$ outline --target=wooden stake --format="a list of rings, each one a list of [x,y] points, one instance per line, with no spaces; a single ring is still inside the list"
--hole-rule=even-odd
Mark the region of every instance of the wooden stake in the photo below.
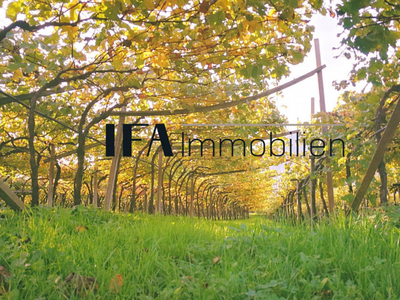
[[[119,122],[117,128],[117,134],[115,144],[115,151],[114,156],[111,163],[108,182],[107,187],[105,198],[105,204],[104,208],[106,211],[110,211],[114,190],[115,183],[117,179],[117,173],[119,160],[121,149],[123,130],[123,124],[125,119],[124,115],[119,117]],[[126,111],[126,106],[125,106],[123,107],[122,107],[121,111]]]
[[[145,186],[144,190],[143,211],[146,213],[148,213],[148,205],[147,194],[147,190]]]
[[[328,202],[329,212],[332,213],[334,209],[334,202],[333,183],[332,172],[328,171],[326,174],[327,189],[328,197]],[[317,72],[319,92],[320,102],[319,100],[320,105],[320,109],[322,112],[326,112],[324,90],[322,72],[322,70],[321,70]],[[315,45],[315,49],[317,68],[321,66],[321,59],[319,42],[318,38],[314,40]],[[323,128],[322,126],[322,132],[323,134],[327,133],[328,129],[325,125]],[[329,164],[329,159],[327,156],[326,163]]]
[[[98,206],[98,181],[97,179],[98,167],[95,161],[95,171],[93,177],[93,205],[96,209]]]
[[[315,99],[313,96],[311,99],[311,117],[312,119],[315,113]]]
[[[163,170],[162,169],[162,164],[163,152],[160,148],[158,158],[158,180],[157,185],[158,183],[157,192],[157,198],[156,209],[156,213],[162,213],[162,206],[161,202],[162,190],[162,180],[163,182],[162,174]]]
[[[1,180],[0,181],[0,198],[4,200],[8,206],[9,205],[13,210],[22,210],[25,208],[24,204],[12,190]]]
[[[53,202],[54,192],[54,177],[55,157],[55,149],[54,145],[50,145],[50,158],[49,175],[49,179],[47,203],[48,206],[51,207]]]
[[[311,211],[310,209],[311,215],[311,224],[316,217],[316,196],[315,198],[316,179],[312,179],[313,175],[314,177],[315,165],[315,158],[313,157],[311,158],[310,171],[310,205]]]
[[[314,174],[315,168],[315,157],[311,155],[310,162],[310,210],[311,224],[316,214],[315,188],[316,184],[315,183],[315,179],[312,178]],[[311,116],[313,117],[315,113],[315,102],[314,98],[311,98]]]
[[[300,181],[296,180],[296,188],[297,204],[297,210],[298,222],[300,222],[302,217],[301,201],[300,196],[299,186],[299,182]]]
[[[377,169],[384,156],[385,151],[393,136],[400,121],[400,100],[398,100],[392,115],[380,140],[377,149],[376,149],[366,173],[361,183],[351,207],[351,210],[356,211],[358,208],[368,188],[371,181],[374,176]]]
[[[398,187],[398,191],[399,197],[400,199],[400,184]]]
[[[193,203],[194,205],[194,177],[195,173],[192,169],[191,186],[191,190],[190,207],[190,217],[193,218],[194,212]]]

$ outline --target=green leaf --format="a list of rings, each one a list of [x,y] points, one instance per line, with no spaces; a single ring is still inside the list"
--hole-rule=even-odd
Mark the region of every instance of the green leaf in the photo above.
[[[257,65],[254,65],[252,68],[251,74],[254,79],[257,79],[259,75],[259,69]]]
[[[220,10],[215,13],[208,16],[207,21],[208,24],[213,25],[221,25],[225,19],[225,12],[221,10]]]

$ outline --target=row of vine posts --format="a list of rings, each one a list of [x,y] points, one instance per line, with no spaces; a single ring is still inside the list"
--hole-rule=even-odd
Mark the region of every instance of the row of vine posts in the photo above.
[[[302,210],[302,199],[304,199],[308,214],[312,222],[317,220],[316,195],[317,178],[323,176],[323,164],[325,160],[329,164],[329,157],[322,157],[315,163],[315,157],[310,157],[310,174],[306,177],[300,180],[296,180],[296,189],[289,190],[283,200],[277,212],[277,217],[282,217],[295,219],[300,223],[304,217]],[[347,216],[351,211],[356,212],[362,203],[367,207],[369,202],[363,201],[368,188],[380,164],[383,162],[384,154],[400,122],[400,86],[393,86],[382,97],[380,106],[377,111],[376,116],[379,114],[380,110],[385,103],[386,99],[390,97],[392,93],[396,93],[397,103],[391,116],[385,128],[374,128],[379,132],[384,129],[382,136],[377,140],[378,144],[371,161],[360,185],[356,193],[350,208],[346,208]],[[329,216],[329,214],[334,212],[335,203],[333,196],[333,188],[332,175],[331,171],[326,171],[326,176],[328,200],[328,205],[326,202],[324,196],[323,184],[320,180],[318,185],[322,204],[322,211],[321,215]],[[326,112],[322,79],[322,70],[318,74],[318,79],[320,103],[321,112]],[[393,192],[394,201],[396,205],[396,193],[400,194],[400,184],[395,184],[390,188]],[[316,41],[316,49],[317,66],[321,66],[318,41]],[[311,100],[311,116],[315,115],[314,102],[314,97]],[[308,186],[310,191],[310,204],[307,197],[307,190]],[[323,134],[327,132],[327,127],[323,126],[322,129]],[[295,203],[297,208],[295,213]]]

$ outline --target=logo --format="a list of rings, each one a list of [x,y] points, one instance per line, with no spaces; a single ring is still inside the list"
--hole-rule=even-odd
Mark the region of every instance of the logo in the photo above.
[[[181,142],[180,151],[182,156],[185,156],[185,145],[187,145],[187,155],[191,156],[194,149],[200,149],[200,156],[203,156],[203,150],[212,150],[212,155],[216,156],[216,149],[219,149],[219,156],[222,156],[224,147],[230,147],[231,156],[234,156],[234,147],[242,147],[240,152],[246,157],[246,149],[253,156],[259,157],[266,155],[279,157],[287,154],[290,156],[305,156],[308,152],[310,156],[319,157],[325,154],[330,156],[334,155],[333,151],[335,145],[344,157],[345,153],[345,142],[341,139],[330,139],[327,141],[317,138],[307,141],[299,136],[299,130],[285,133],[291,136],[288,142],[278,137],[280,135],[273,137],[273,133],[269,131],[268,138],[258,138],[251,140],[248,145],[244,139],[240,139],[221,138],[218,140],[207,138],[203,139],[197,138],[192,139],[187,137],[185,142],[185,133],[181,131]],[[171,144],[165,124],[155,124],[149,144],[147,156],[149,156],[154,142],[160,142],[164,156],[174,156],[173,150]],[[141,141],[144,139],[132,137],[132,127],[146,127],[150,124],[123,124],[122,156],[128,157],[132,157],[132,142],[137,141]],[[106,156],[115,156],[115,124],[106,124]],[[249,125],[259,125],[257,124],[223,124],[226,125],[238,126]],[[263,124],[266,125],[294,125],[292,124]],[[204,126],[219,126],[216,124],[204,124]],[[302,124],[312,126],[322,126],[319,124]],[[324,126],[333,125],[338,126],[341,124],[322,124]]]

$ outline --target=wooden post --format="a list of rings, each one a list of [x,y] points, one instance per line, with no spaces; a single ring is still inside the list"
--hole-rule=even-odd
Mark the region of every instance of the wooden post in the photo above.
[[[314,180],[312,177],[314,176],[315,168],[315,159],[313,156],[311,160],[310,171],[310,190],[311,196],[310,194],[311,201],[310,199],[312,219],[315,219],[316,217],[316,195],[315,191],[316,187],[316,181],[315,177]]]
[[[143,207],[143,211],[146,213],[148,213],[148,205],[147,194],[147,190],[145,186],[144,188],[144,194]]]
[[[162,206],[161,202],[163,178],[162,162],[163,155],[163,151],[159,150],[158,161],[158,180],[157,185],[158,183],[157,190],[157,198],[156,209],[156,213],[162,213]]]
[[[4,200],[8,206],[9,205],[13,210],[23,210],[25,207],[24,203],[20,200],[16,194],[1,180],[0,181],[0,198]]]
[[[368,188],[371,181],[374,176],[376,171],[384,156],[385,151],[393,136],[400,121],[400,100],[398,100],[391,117],[387,124],[386,128],[376,149],[369,166],[358,190],[357,191],[356,195],[351,207],[353,211],[357,210]]]
[[[194,202],[194,179],[195,171],[193,170],[192,169],[191,186],[191,190],[190,207],[190,217],[193,218],[194,212],[194,204],[193,206]]]
[[[398,191],[399,197],[400,199],[400,184],[398,187]]]
[[[329,212],[333,214],[334,206],[333,180],[332,173],[332,172],[328,171],[326,174],[328,201]],[[326,112],[324,90],[322,72],[322,70],[321,70],[317,72],[319,92],[320,102],[319,100],[320,105],[320,109],[322,112]],[[315,46],[315,50],[317,67],[321,67],[321,59],[319,42],[318,38],[314,40]],[[323,128],[322,126],[322,132],[323,134],[327,133],[328,129],[325,125]],[[329,157],[326,158],[326,163],[329,164]]]
[[[323,81],[322,70],[321,70],[317,72],[318,83],[319,91],[319,95],[320,111],[325,112],[326,112],[325,100],[324,91]],[[321,61],[320,50],[319,41],[320,40],[316,39],[314,41],[315,49],[316,59],[317,69],[320,65],[321,67]]]
[[[302,217],[301,201],[300,194],[299,186],[299,182],[300,181],[296,180],[296,187],[297,203],[297,210],[298,222],[300,222]]]
[[[51,144],[50,147],[50,157],[49,176],[47,204],[50,207],[52,207],[54,194],[54,177],[55,157],[55,149],[54,145]]]
[[[107,187],[105,198],[105,203],[104,208],[106,211],[110,211],[114,190],[115,183],[117,179],[118,174],[117,173],[119,160],[121,149],[122,140],[123,132],[123,125],[125,118],[122,114],[119,118],[119,122],[117,128],[117,134],[115,144],[115,151],[114,156],[111,163],[108,182]],[[122,113],[126,111],[126,105],[121,109]]]
[[[306,204],[308,214],[310,217],[310,218],[312,217],[311,212],[311,211],[308,201],[307,197],[307,193],[306,186],[302,186],[302,189],[303,193],[302,193],[304,197],[304,200]]]
[[[312,178],[314,174],[315,168],[315,157],[311,155],[310,162],[310,208],[310,212],[311,222],[312,222],[316,214],[316,209],[315,192],[315,188],[316,184],[315,183],[315,179]],[[315,113],[315,99],[311,97],[311,117],[312,119]]]
[[[98,167],[95,161],[95,171],[93,177],[93,205],[96,209],[98,206],[98,181],[97,179]]]
[[[312,119],[315,113],[315,99],[313,96],[311,99],[311,117]]]

